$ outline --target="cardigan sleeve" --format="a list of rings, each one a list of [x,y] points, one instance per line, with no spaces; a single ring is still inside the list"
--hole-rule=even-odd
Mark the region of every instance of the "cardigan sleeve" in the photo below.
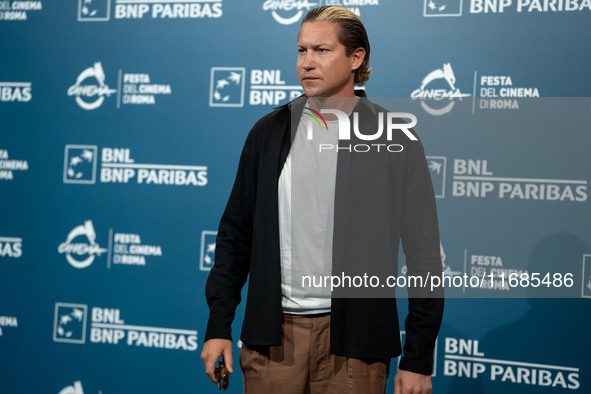
[[[405,171],[403,198],[403,216],[401,233],[402,245],[406,257],[407,275],[418,275],[424,277],[437,275],[441,276],[442,270],[439,233],[435,197],[429,170],[422,143],[418,141],[409,144],[408,154]],[[422,290],[416,291],[409,289],[409,311],[405,322],[406,338],[399,367],[401,369],[427,375],[432,373],[435,343],[442,320],[444,300],[442,287],[434,292],[427,293]]]
[[[254,144],[256,124],[247,137],[240,159],[236,177],[229,199],[221,219],[216,240],[215,261],[208,278],[205,289],[206,299],[210,312],[204,341],[213,338],[231,339],[231,325],[235,315],[235,310],[241,300],[241,290],[247,280],[250,264],[253,224],[253,216],[256,185]]]

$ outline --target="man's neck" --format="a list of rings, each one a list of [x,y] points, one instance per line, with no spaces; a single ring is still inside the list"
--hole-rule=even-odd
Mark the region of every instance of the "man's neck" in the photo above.
[[[319,112],[323,109],[336,109],[341,111],[347,114],[351,113],[359,101],[359,97],[353,94],[352,96],[334,97],[310,97],[308,103],[311,108]],[[332,114],[326,114],[325,117],[327,121],[337,120],[336,115]]]

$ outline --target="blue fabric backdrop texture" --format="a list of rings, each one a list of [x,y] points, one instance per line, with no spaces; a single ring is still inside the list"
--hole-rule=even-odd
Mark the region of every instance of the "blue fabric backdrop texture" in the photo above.
[[[442,263],[448,276],[494,277],[480,288],[451,288],[436,349],[433,377],[435,393],[591,393],[591,246],[591,211],[588,200],[590,128],[591,1],[585,0],[416,0],[411,2],[367,0],[284,1],[190,0],[0,0],[0,391],[8,393],[212,393],[218,390],[205,376],[200,356],[208,313],[203,287],[214,260],[216,229],[233,182],[242,145],[255,120],[302,92],[295,72],[297,34],[302,16],[315,5],[345,5],[361,16],[370,35],[373,73],[365,88],[369,97],[404,97],[404,110],[418,116],[417,130],[424,144],[436,193],[440,220]],[[238,340],[244,306],[238,309],[234,326],[235,358],[241,345]],[[240,373],[237,367],[228,392],[242,392]],[[398,365],[393,361],[388,392]],[[405,299],[398,300],[401,312],[406,312]]]

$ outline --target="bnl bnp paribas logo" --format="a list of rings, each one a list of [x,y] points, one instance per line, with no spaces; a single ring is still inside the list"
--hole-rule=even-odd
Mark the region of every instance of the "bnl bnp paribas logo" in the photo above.
[[[577,202],[582,203],[587,201],[588,197],[587,191],[588,181],[584,179],[568,179],[498,176],[492,171],[493,167],[487,159],[468,159],[454,158],[450,160],[451,181],[451,198],[493,198],[513,200],[532,200],[566,202]],[[426,156],[435,192],[437,198],[444,198],[446,189],[447,158],[443,156]]]
[[[197,338],[198,334],[197,330],[162,327],[146,326],[126,323],[121,310],[117,308],[89,307],[85,304],[57,302],[55,305],[53,335],[54,342],[78,344],[85,344],[87,337],[87,321],[90,317],[89,331],[89,341],[94,344],[121,345],[125,346],[187,351],[195,351],[198,346]]]
[[[202,231],[201,238],[200,265],[200,270],[205,271],[210,271],[214,264],[216,243],[217,231],[206,231]]]
[[[456,85],[456,78],[454,72],[450,63],[444,63],[442,68],[434,70],[427,74],[423,79],[419,88],[410,93],[413,100],[420,99],[422,108],[428,113],[432,115],[443,115],[450,112],[453,108],[455,104],[455,99],[461,100],[472,95],[466,93],[462,93]],[[441,101],[445,102],[442,105]]]
[[[591,2],[587,0],[515,0],[424,0],[423,16],[428,17],[455,17],[462,16],[462,10],[463,4],[467,4],[466,14],[489,14],[502,15],[510,12],[523,13],[544,13],[567,12],[588,12],[591,8]]]
[[[55,306],[53,339],[55,342],[76,343],[81,344],[85,343],[86,337],[87,313],[87,306],[82,304],[56,303]]]
[[[157,19],[187,19],[210,18],[218,18],[222,16],[222,0],[78,0],[78,11],[77,20],[80,22],[109,22],[111,18],[120,20]],[[111,6],[113,2],[113,12],[111,12]]]
[[[445,179],[447,163],[447,158],[444,156],[426,156],[427,161],[430,172],[436,198],[445,198]]]
[[[463,0],[424,0],[423,16],[428,17],[438,17],[461,16],[462,14],[462,4]]]
[[[64,183],[94,184],[96,181],[96,175],[97,159],[96,161],[98,146],[76,145],[70,145],[66,147],[64,163]]]
[[[111,0],[78,0],[78,21],[110,21],[110,8]]]
[[[6,257],[6,258],[17,259],[22,256],[23,244],[23,239],[20,237],[10,237],[0,236],[0,259]]]
[[[95,184],[97,180],[97,171],[100,175],[98,179],[100,183],[128,184],[132,183],[150,185],[177,186],[205,186],[208,182],[208,167],[199,165],[157,164],[137,163],[133,157],[130,148],[120,148],[102,147],[100,151],[100,170],[97,169],[99,161],[98,153],[100,149],[95,145],[65,145],[64,161],[63,184]]]
[[[31,101],[32,97],[32,82],[14,82],[2,81],[0,84],[0,102],[27,102]]]
[[[209,105],[212,107],[243,107],[245,104],[245,98],[248,97],[248,105],[254,106],[265,105],[277,106],[283,102],[299,96],[304,92],[300,84],[288,85],[282,76],[282,70],[276,69],[253,69],[248,73],[245,67],[211,67]],[[246,86],[246,76],[250,76],[248,94],[245,96]]]
[[[509,392],[553,392],[565,392],[560,389],[576,390],[583,392],[586,390],[579,390],[581,386],[580,379],[580,367],[543,364],[539,362],[533,363],[529,361],[525,362],[513,359],[507,360],[484,351],[488,347],[495,351],[503,350],[503,346],[494,345],[487,341],[472,339],[444,337],[443,375],[447,377],[453,377],[459,384],[462,380],[477,381],[484,387],[494,382],[495,392],[504,392],[505,387]]]
[[[209,106],[232,107],[241,107],[244,105],[245,75],[246,71],[245,68],[235,67],[211,67],[210,90]]]

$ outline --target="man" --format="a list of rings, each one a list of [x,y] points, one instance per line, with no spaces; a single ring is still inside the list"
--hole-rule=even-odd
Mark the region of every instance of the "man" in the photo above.
[[[325,133],[313,131],[304,119],[322,114],[323,109],[334,108],[348,115],[355,111],[362,118],[375,117],[381,110],[363,98],[364,93],[353,88],[369,80],[369,44],[365,28],[356,15],[342,7],[320,7],[310,11],[302,22],[298,38],[297,73],[305,94],[259,120],[247,137],[232,192],[221,220],[217,239],[215,262],[205,287],[210,313],[202,356],[207,374],[215,383],[214,367],[218,357],[224,357],[229,372],[233,373],[231,326],[242,287],[249,275],[248,296],[241,337],[243,344],[240,354],[245,393],[384,393],[390,359],[401,353],[395,298],[332,298],[330,288],[310,289],[299,285],[300,275],[306,272],[322,275],[333,273],[368,243],[389,259],[389,266],[397,270],[398,245],[400,238],[407,258],[408,273],[440,275],[439,237],[433,189],[422,146],[419,141],[404,141],[404,154],[391,153],[378,155],[376,173],[385,173],[389,182],[364,182],[372,176],[365,167],[367,158],[345,151],[323,152],[306,143],[306,134],[325,139],[326,146],[338,144],[338,122],[327,116]],[[443,302],[441,298],[410,298],[404,351],[395,380],[395,393],[431,393],[432,355],[442,316]],[[380,237],[355,223],[356,216],[368,217],[386,236]],[[347,206],[363,206],[363,215],[357,215]],[[374,204],[363,194],[367,191],[382,203]]]

